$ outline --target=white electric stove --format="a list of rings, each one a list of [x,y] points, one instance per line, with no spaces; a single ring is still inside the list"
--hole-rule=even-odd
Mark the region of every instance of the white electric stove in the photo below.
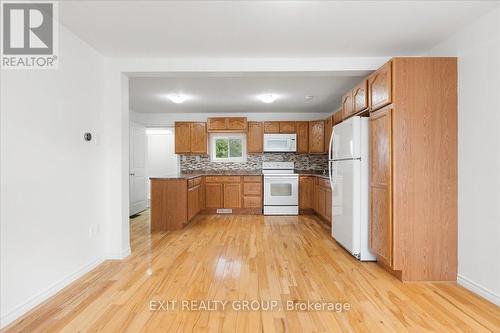
[[[298,187],[299,175],[294,173],[294,162],[262,162],[262,169],[264,176],[264,215],[298,215]]]

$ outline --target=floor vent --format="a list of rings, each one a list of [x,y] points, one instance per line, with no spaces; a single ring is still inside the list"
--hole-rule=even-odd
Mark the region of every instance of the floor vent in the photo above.
[[[232,209],[218,209],[216,210],[217,214],[232,214]]]

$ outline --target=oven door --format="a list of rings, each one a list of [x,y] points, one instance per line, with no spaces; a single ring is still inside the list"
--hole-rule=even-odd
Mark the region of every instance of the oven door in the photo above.
[[[298,177],[289,175],[264,175],[264,205],[287,206],[298,205]]]

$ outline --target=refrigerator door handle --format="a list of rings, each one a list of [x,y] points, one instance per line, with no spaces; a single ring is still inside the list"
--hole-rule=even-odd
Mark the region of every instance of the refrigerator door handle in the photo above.
[[[329,160],[332,160],[333,158],[332,147],[333,149],[333,139],[334,135],[333,130],[332,131],[329,143]]]
[[[329,180],[332,191],[335,184],[333,165],[333,162],[331,161],[329,161]]]

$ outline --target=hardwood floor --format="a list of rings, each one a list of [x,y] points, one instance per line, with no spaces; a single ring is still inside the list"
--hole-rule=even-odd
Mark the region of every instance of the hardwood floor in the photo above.
[[[149,215],[147,211],[131,221],[131,237],[132,255],[124,261],[108,261],[14,323],[4,331],[9,332],[86,332],[90,331],[119,332],[293,332],[453,332],[457,331],[480,332],[500,332],[500,308],[480,298],[453,283],[402,283],[373,263],[360,263],[349,256],[331,238],[328,231],[314,216],[285,217],[199,215],[185,230],[149,234]],[[224,311],[190,311],[178,309],[171,311],[150,311],[151,300],[278,300],[283,306],[289,301],[343,302],[349,304],[350,309],[339,313],[330,311],[288,311],[282,308],[275,311],[237,311],[229,307]]]

